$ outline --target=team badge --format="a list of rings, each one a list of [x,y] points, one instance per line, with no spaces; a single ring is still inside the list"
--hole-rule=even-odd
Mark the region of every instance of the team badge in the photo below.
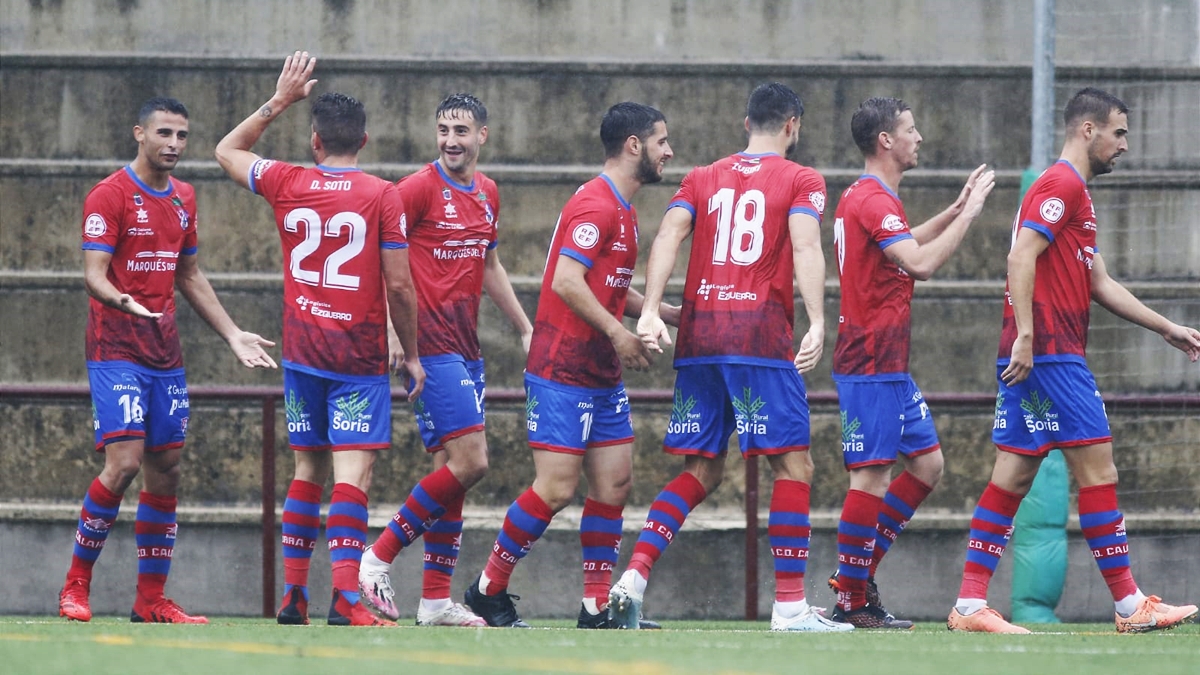
[[[132,195],[132,200],[135,206],[142,206],[144,202],[142,197],[139,192]]]
[[[899,216],[892,214],[888,214],[884,219],[881,226],[885,230],[889,232],[898,232],[906,228],[904,222]]]
[[[89,237],[100,237],[106,232],[106,223],[102,216],[97,213],[93,213],[86,218],[84,228],[84,234]]]
[[[488,198],[486,192],[481,191],[478,193],[478,197],[481,202],[487,202]]]
[[[449,188],[444,188],[442,192],[443,199],[448,201],[452,199],[452,194]]]
[[[1049,223],[1057,223],[1065,213],[1065,206],[1062,200],[1056,197],[1052,197],[1042,202],[1039,211],[1040,215]]]
[[[572,232],[572,239],[574,243],[582,249],[591,249],[599,242],[600,234],[598,227],[594,224],[585,222],[576,225]]]
[[[825,195],[820,192],[812,192],[809,196],[809,200],[817,210],[819,214],[823,214],[825,206]]]

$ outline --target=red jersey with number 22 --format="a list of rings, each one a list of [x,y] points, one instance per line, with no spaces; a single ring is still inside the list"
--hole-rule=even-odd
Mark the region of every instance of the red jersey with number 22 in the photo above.
[[[526,371],[531,375],[573,386],[588,388],[608,388],[620,384],[622,369],[615,348],[607,336],[593,328],[571,310],[550,286],[561,257],[568,257],[588,267],[585,279],[594,296],[619,321],[623,315],[629,287],[638,254],[638,228],[636,212],[630,203],[624,200],[608,178],[602,174],[580,187],[563,208],[555,228],[542,284]]]
[[[274,208],[284,256],[283,356],[287,365],[322,376],[378,376],[387,374],[386,306],[380,259],[380,248],[406,248],[404,207],[396,185],[353,168],[314,167],[308,168],[261,158],[249,170],[249,188],[264,197]]]

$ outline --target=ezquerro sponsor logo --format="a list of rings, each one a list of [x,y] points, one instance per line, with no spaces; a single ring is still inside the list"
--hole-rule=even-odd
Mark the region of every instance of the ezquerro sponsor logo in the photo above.
[[[737,430],[739,434],[747,433],[760,434],[766,434],[769,417],[759,412],[766,405],[761,396],[756,396],[749,387],[743,387],[742,398],[733,398],[732,403],[734,408]]]
[[[1029,432],[1048,431],[1055,432],[1059,431],[1058,414],[1050,411],[1053,406],[1053,401],[1049,397],[1043,398],[1037,390],[1032,390],[1028,399],[1022,398],[1020,407],[1024,412],[1024,419]]]
[[[681,389],[675,388],[670,420],[668,426],[668,433],[681,434],[691,434],[700,432],[700,414],[692,411],[696,405],[695,397],[691,395],[684,397]]]
[[[842,448],[844,453],[859,452],[864,452],[864,447],[865,435],[858,432],[861,427],[861,421],[856,417],[849,421],[846,411],[840,411],[840,416],[842,435]]]

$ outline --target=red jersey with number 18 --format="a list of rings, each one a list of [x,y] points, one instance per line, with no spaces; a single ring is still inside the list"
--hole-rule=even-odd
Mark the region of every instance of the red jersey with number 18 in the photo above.
[[[874,379],[895,379],[908,372],[911,337],[911,303],[914,285],[914,279],[886,256],[883,250],[899,241],[913,239],[900,198],[874,175],[863,175],[843,193],[835,213],[834,235],[841,290],[838,336],[834,352],[833,374],[844,376],[881,376]]]
[[[1084,180],[1069,162],[1060,160],[1045,171],[1028,190],[1013,225],[1013,241],[1020,229],[1028,228],[1036,231],[1050,241],[1049,247],[1037,257],[1032,303],[1033,317],[1033,353],[1035,362],[1058,361],[1084,361],[1090,317],[1091,289],[1091,272],[1096,251],[1097,220],[1092,200]],[[1002,365],[1008,362],[1017,331],[1010,297],[1006,286],[1004,311],[998,360]]]
[[[313,167],[307,168],[262,158],[251,165],[248,186],[273,206],[283,249],[284,279],[283,356],[286,365],[322,376],[378,376],[387,374],[386,301],[380,261],[380,248],[406,248],[404,204],[395,185],[354,168]]]
[[[588,267],[585,279],[593,295],[618,321],[623,316],[629,287],[638,253],[638,228],[636,212],[606,176],[600,175],[579,188],[564,206],[554,231],[542,284],[526,370],[531,375],[573,386],[588,388],[609,388],[620,383],[622,370],[615,348],[607,336],[593,328],[571,310],[550,286],[561,257],[568,257]]]
[[[126,166],[98,183],[85,198],[82,249],[112,253],[107,278],[119,291],[130,296],[149,311],[164,314],[158,321],[137,317],[90,298],[86,337],[86,357],[88,361],[125,361],[157,369],[177,369],[183,365],[175,314],[175,283],[177,262],[180,256],[197,254],[197,222],[194,190],[189,184],[170,177],[168,188],[162,191],[153,190],[139,179],[130,167]]]
[[[478,335],[478,318],[487,251],[496,247],[499,209],[499,194],[495,182],[478,171],[470,185],[457,184],[436,161],[398,182],[398,186],[408,214],[408,236],[410,263],[418,301],[418,337],[419,353],[422,358],[442,354],[457,354],[469,361],[482,359]]]
[[[790,367],[793,359],[794,263],[788,220],[792,214],[805,213],[820,222],[825,204],[825,182],[820,173],[775,154],[755,155],[739,153],[688,173],[667,209],[682,207],[692,213],[694,225],[674,363],[678,366],[696,363],[737,363]]]

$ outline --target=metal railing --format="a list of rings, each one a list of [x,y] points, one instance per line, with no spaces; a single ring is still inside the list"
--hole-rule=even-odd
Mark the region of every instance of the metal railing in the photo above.
[[[283,398],[282,386],[221,387],[200,385],[188,387],[189,398],[201,401],[258,401],[262,410],[261,484],[262,612],[264,617],[273,617],[275,613],[277,523],[275,485],[276,401]],[[744,548],[745,620],[758,620],[758,575],[759,489],[757,457],[748,457],[744,463],[745,477],[744,513],[745,519]],[[1105,404],[1110,411],[1133,407],[1152,407],[1158,410],[1192,410],[1200,408],[1200,394],[1118,394],[1104,396]],[[0,399],[90,400],[90,391],[86,384],[22,384],[0,383]],[[994,404],[995,397],[991,394],[932,392],[924,394],[926,401],[941,410],[986,407]],[[631,403],[669,404],[673,401],[673,390],[650,389],[628,391]],[[525,394],[520,388],[487,389],[485,401],[497,404],[524,404]],[[808,400],[812,407],[837,407],[835,391],[809,392]],[[392,399],[402,404],[407,396],[403,389],[392,389]]]

